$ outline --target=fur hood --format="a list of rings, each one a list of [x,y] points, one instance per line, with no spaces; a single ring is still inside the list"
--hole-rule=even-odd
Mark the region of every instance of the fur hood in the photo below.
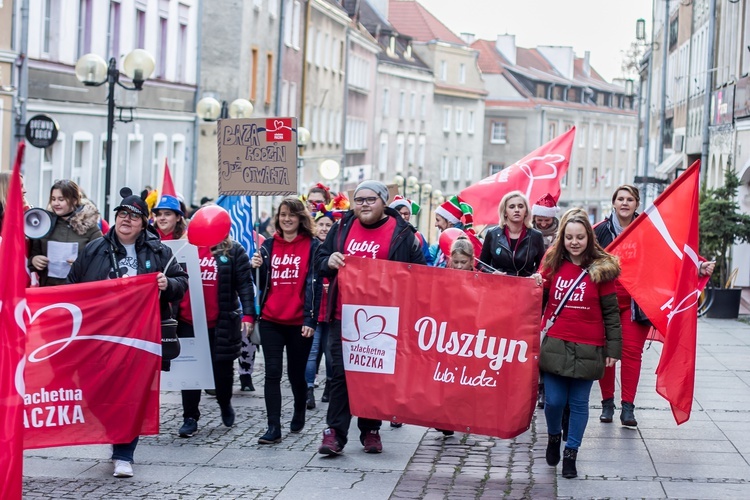
[[[594,261],[589,267],[589,274],[592,281],[598,284],[616,279],[620,274],[620,268],[619,259],[615,256],[606,253],[603,257]]]
[[[82,204],[68,220],[68,223],[74,232],[82,236],[96,226],[98,226],[100,215],[98,210],[94,204],[88,200],[82,200]]]

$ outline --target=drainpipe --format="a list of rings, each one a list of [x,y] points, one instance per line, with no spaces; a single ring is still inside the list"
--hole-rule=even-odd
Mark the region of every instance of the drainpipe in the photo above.
[[[18,70],[18,81],[17,86],[15,134],[13,147],[10,151],[15,151],[18,143],[23,140],[25,136],[26,112],[28,97],[28,41],[29,19],[29,0],[22,0],[20,9],[21,27],[18,55],[15,63]]]
[[[657,164],[661,164],[664,159],[664,137],[666,116],[666,91],[667,69],[668,57],[669,29],[670,21],[669,17],[670,7],[670,0],[665,0],[665,9],[663,29],[663,47],[662,45],[663,55],[661,73],[661,92],[660,115],[659,142],[658,159]]]
[[[701,184],[705,184],[708,161],[710,141],[710,123],[711,93],[713,86],[712,78],[713,74],[715,44],[716,14],[716,0],[709,0],[709,17],[708,38],[705,89],[703,116],[702,146],[700,172]]]
[[[197,104],[200,99],[200,94],[202,89],[201,80],[202,28],[199,26],[197,30],[196,51],[196,88],[194,96],[193,111],[195,115],[194,122],[192,165],[192,177],[193,181],[191,187],[190,199],[192,200],[192,204],[198,204],[197,193],[197,177],[199,165],[198,162],[198,145],[200,138],[200,128],[201,120],[195,112],[197,108]],[[198,13],[197,15],[198,23],[202,23],[204,0],[199,0],[198,5]]]
[[[284,34],[285,20],[287,13],[285,8],[286,4],[286,0],[281,0],[279,20],[280,21],[279,30],[278,50],[276,70],[275,97],[276,97],[275,108],[275,116],[280,116],[280,98],[282,75],[282,61],[284,50]],[[298,123],[298,127],[302,125]]]
[[[315,0],[307,0],[305,16],[305,24],[304,41],[302,57],[302,75],[301,84],[302,88],[301,93],[300,121],[304,124],[305,122],[307,90],[307,80],[308,76],[307,61],[308,50],[311,50],[308,46],[308,35],[311,24],[311,14],[312,2]]]

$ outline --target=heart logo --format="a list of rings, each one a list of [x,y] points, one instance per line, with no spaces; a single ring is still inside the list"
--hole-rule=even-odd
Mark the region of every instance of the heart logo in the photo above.
[[[279,120],[275,120],[274,123],[274,131],[277,131],[284,128],[284,124],[283,121]]]
[[[364,309],[359,309],[355,312],[354,319],[355,326],[357,333],[357,339],[370,340],[384,333],[386,322],[385,317],[381,315],[377,315],[369,316]]]

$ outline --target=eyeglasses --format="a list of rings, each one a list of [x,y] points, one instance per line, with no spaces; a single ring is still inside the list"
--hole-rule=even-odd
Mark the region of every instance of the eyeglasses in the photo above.
[[[377,197],[357,197],[359,198],[354,198],[354,203],[359,206],[366,205],[374,205],[379,198]]]
[[[141,215],[136,213],[123,210],[117,212],[116,217],[122,219],[128,218],[129,217],[131,221],[139,220],[141,217]]]

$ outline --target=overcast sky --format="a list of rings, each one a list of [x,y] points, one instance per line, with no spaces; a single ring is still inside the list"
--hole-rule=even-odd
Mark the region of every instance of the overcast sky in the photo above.
[[[455,33],[470,32],[483,39],[495,39],[497,34],[516,34],[516,45],[529,48],[544,45],[572,46],[578,57],[583,57],[585,50],[591,51],[591,65],[607,80],[621,76],[622,53],[635,38],[636,19],[643,18],[647,20],[647,32],[650,38],[652,0],[425,0],[417,0]]]

